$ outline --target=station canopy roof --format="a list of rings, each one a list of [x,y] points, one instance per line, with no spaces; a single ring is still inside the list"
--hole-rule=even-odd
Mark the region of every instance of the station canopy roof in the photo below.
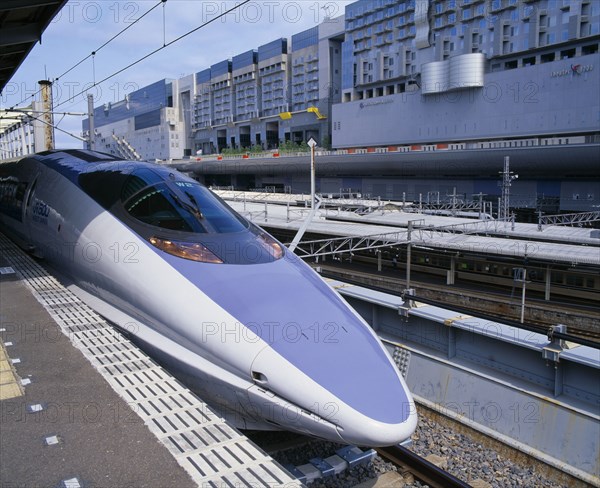
[[[41,41],[42,34],[54,17],[68,1],[66,0],[0,0],[0,92],[4,90],[7,84],[38,41]]]

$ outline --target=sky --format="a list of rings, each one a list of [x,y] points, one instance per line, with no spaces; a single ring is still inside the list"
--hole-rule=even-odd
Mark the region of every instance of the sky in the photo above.
[[[55,112],[87,113],[87,93],[93,93],[95,106],[121,100],[130,92],[164,78],[179,78],[205,69],[218,62],[282,37],[290,39],[292,35],[317,25],[328,17],[336,17],[344,13],[344,7],[353,1],[331,0],[252,0],[247,3],[221,0],[167,0],[164,4],[159,0],[70,0],[49,25],[42,37],[42,41],[35,46],[0,95],[0,109],[28,106],[39,88],[37,81],[47,78],[54,82],[53,91]],[[83,116],[55,114],[55,123],[61,130],[80,136]],[[146,55],[209,21],[212,22],[121,73],[97,85],[93,85]],[[56,148],[82,148],[82,142],[58,130],[56,134]],[[107,41],[126,28],[125,32],[104,46]],[[88,56],[90,57],[68,73],[64,73]],[[236,11],[217,17],[237,5]]]

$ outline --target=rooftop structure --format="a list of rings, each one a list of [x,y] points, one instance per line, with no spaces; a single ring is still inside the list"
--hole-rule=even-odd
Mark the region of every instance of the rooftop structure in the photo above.
[[[94,149],[128,159],[155,159],[164,160],[182,158],[184,154],[185,138],[184,119],[181,112],[178,87],[185,78],[179,80],[161,80],[128,94],[124,99],[114,103],[106,103],[94,109]],[[87,118],[83,121],[84,136],[89,138],[89,122]]]

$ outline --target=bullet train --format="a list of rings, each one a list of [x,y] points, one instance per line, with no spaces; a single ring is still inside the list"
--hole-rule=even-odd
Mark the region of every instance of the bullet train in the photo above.
[[[113,156],[85,150],[49,151],[0,165],[0,222],[4,233],[66,277],[72,290],[94,309],[121,328],[153,356],[179,374],[206,401],[240,428],[288,430],[338,442],[366,446],[392,445],[408,439],[416,427],[417,415],[411,394],[387,351],[365,321],[305,263],[257,226],[244,219],[200,183],[173,170],[152,163],[117,160]]]

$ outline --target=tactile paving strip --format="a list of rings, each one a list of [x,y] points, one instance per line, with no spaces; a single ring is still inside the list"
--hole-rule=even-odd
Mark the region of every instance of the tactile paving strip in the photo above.
[[[113,388],[132,408],[154,434],[200,486],[214,488],[243,486],[254,487],[299,487],[303,485],[239,432],[228,424],[195,395],[181,384],[62,285],[43,268],[26,255],[0,233],[0,248],[10,265],[16,269],[23,281],[58,324],[62,331],[94,366]]]

